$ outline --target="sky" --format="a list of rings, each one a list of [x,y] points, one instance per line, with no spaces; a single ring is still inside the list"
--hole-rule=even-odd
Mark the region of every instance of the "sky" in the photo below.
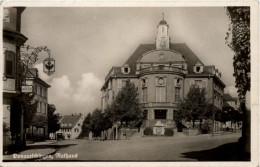
[[[140,44],[154,44],[155,40],[158,24],[162,18],[162,13],[164,13],[165,19],[169,25],[169,33],[172,43],[186,43],[191,50],[196,54],[205,65],[215,65],[218,70],[222,73],[222,80],[227,86],[224,92],[229,92],[232,96],[236,96],[235,81],[233,75],[233,53],[229,47],[225,44],[226,33],[228,29],[229,21],[224,7],[144,7],[98,7],[62,7],[58,8],[54,7],[45,8],[33,7],[27,7],[22,14],[21,32],[28,38],[27,44],[33,47],[46,46],[51,50],[51,56],[56,60],[56,70],[54,74],[50,76],[45,75],[42,71],[42,60],[47,57],[47,53],[41,52],[37,61],[35,67],[39,69],[40,77],[45,81],[51,85],[48,96],[49,103],[55,105],[58,113],[66,114],[73,113],[81,113],[86,114],[93,111],[96,108],[100,108],[101,102],[101,87],[104,82],[105,77],[112,66],[121,66],[131,55]]]

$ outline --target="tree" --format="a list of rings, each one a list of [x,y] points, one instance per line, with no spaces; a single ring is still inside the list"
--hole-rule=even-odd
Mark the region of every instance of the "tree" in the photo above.
[[[228,113],[229,121],[236,123],[239,123],[237,122],[242,121],[242,114],[238,111],[234,109],[230,110]]]
[[[112,121],[113,115],[112,116],[113,113],[111,109],[110,105],[108,105],[105,110],[104,114],[103,115],[103,121],[104,121],[103,125],[103,129],[106,130],[112,127],[113,123],[113,119]]]
[[[250,46],[250,7],[226,7],[227,14],[230,20],[230,23],[226,38],[226,42],[228,45],[234,52],[233,62],[234,70],[233,76],[235,77],[235,85],[238,90],[238,94],[240,102],[240,106],[243,113],[242,137],[240,140],[242,144],[243,151],[249,153],[250,151],[250,111],[246,109],[245,103],[246,99],[246,93],[250,91],[250,59],[251,55]]]
[[[238,92],[239,98],[242,102],[245,100],[245,95],[247,91],[250,91],[250,55],[251,57],[250,50],[250,7],[227,7],[227,14],[231,22],[229,26],[229,27],[226,38],[226,42],[228,45],[234,52],[235,53],[233,58],[234,60],[233,64],[234,68],[234,72],[233,74],[236,80],[236,85],[234,85],[238,88]],[[231,39],[229,38],[231,35]]]
[[[50,133],[54,133],[60,129],[60,127],[58,123],[59,119],[58,121],[59,117],[58,114],[54,114],[56,110],[56,109],[55,105],[51,104],[48,104],[47,113],[48,111],[48,132]]]
[[[91,117],[90,121],[91,131],[98,136],[100,136],[100,134],[104,129],[104,118],[101,110],[99,109],[95,109],[92,114]]]
[[[92,125],[91,124],[91,113],[88,113],[84,120],[81,128],[82,130],[79,136],[82,137],[87,137],[88,136],[90,131],[91,131],[92,127],[91,129]]]
[[[23,99],[22,105],[24,106],[24,129],[25,129],[33,125],[36,112],[37,112],[37,103],[38,105],[37,101],[34,100],[34,94],[23,94],[22,97],[23,95],[22,99]]]
[[[206,112],[205,108],[207,104],[206,98],[205,96],[206,92],[205,89],[201,89],[193,85],[187,94],[186,98],[180,102],[178,106],[178,110],[175,112],[175,116],[174,118],[175,122],[179,123],[182,120],[188,121],[192,121],[192,126],[194,129],[195,125],[195,121],[197,120],[200,120],[200,124],[201,126],[202,119],[205,118],[206,114]]]
[[[121,124],[124,123],[125,123],[127,127],[131,122],[132,125],[136,123],[141,121],[143,117],[143,112],[142,107],[139,102],[138,95],[138,91],[137,87],[135,87],[134,83],[133,83],[128,80],[126,83],[126,85],[121,89],[113,102],[111,106],[112,114],[113,119],[112,117],[113,122],[119,121]]]

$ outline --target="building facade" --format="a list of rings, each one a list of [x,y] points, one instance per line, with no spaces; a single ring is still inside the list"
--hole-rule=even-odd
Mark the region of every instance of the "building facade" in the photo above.
[[[33,125],[26,129],[26,139],[31,140],[43,140],[48,138],[48,115],[47,111],[48,105],[48,90],[51,86],[45,82],[40,78],[39,79],[38,70],[35,68],[31,68],[26,81],[26,85],[29,85],[34,87],[34,99],[37,103],[37,111],[33,119]]]
[[[228,94],[224,94],[223,99],[224,100],[223,107],[223,111],[227,113],[232,112],[232,110],[236,110],[237,112],[241,112],[240,107],[240,103],[238,99],[239,98],[233,98],[231,95],[227,93]],[[224,126],[222,127],[227,128],[231,130],[240,130],[242,127],[242,121],[235,122],[233,121],[227,121],[224,125]]]
[[[141,44],[123,65],[119,67],[114,66],[109,72],[101,89],[102,93],[101,104],[102,111],[113,101],[119,91],[125,84],[128,79],[138,87],[140,103],[144,104],[144,108],[147,112],[147,120],[143,122],[143,126],[153,128],[158,122],[166,128],[175,128],[174,113],[177,109],[178,104],[186,95],[192,85],[206,89],[206,98],[218,108],[222,110],[223,100],[223,93],[225,85],[221,79],[221,73],[216,69],[214,65],[205,65],[189,48],[185,43],[171,43],[169,33],[169,26],[163,18],[157,27],[157,34],[155,44]]]
[[[12,143],[16,143],[23,142],[24,138],[23,137],[23,114],[21,113],[21,109],[19,109],[19,102],[18,98],[21,89],[20,85],[19,74],[18,76],[19,70],[18,66],[19,64],[20,56],[19,52],[20,50],[20,46],[24,44],[27,39],[24,35],[20,33],[21,23],[21,15],[25,8],[17,7],[10,7],[4,8],[3,19],[3,52],[4,50],[3,57],[3,79],[2,77],[3,83],[3,124],[4,128],[3,139],[3,143],[4,149],[11,145]],[[13,124],[14,121],[17,124]]]
[[[82,129],[81,128],[82,125],[84,120],[84,116],[81,114],[72,114],[70,115],[66,115],[62,116],[61,120],[59,121],[60,127],[60,129],[56,132],[57,138],[58,140],[61,136],[64,139],[74,139],[78,137],[81,132]]]

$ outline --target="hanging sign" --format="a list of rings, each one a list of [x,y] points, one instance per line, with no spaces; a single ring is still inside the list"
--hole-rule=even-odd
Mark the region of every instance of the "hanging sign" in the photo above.
[[[44,73],[47,73],[45,74],[50,75],[54,73],[55,71],[55,60],[52,58],[49,57],[47,58],[43,61],[43,69]]]
[[[33,91],[33,86],[29,85],[25,85],[27,86],[22,86],[21,92],[22,91],[24,93],[32,93]]]

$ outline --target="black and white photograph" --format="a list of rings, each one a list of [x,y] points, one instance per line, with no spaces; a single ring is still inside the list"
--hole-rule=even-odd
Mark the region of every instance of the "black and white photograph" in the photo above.
[[[2,107],[1,111],[2,165],[6,166],[16,162],[26,162],[33,166],[37,163],[63,162],[68,163],[79,162],[87,164],[91,162],[130,162],[168,162],[172,163],[199,162],[203,163],[214,162],[227,162],[229,166],[240,163],[258,162],[258,82],[258,40],[258,20],[256,16],[258,3],[232,3],[220,5],[176,5],[168,6],[163,3],[156,5],[99,5],[54,6],[15,4],[2,5],[2,44],[3,52],[1,61],[2,77]]]

